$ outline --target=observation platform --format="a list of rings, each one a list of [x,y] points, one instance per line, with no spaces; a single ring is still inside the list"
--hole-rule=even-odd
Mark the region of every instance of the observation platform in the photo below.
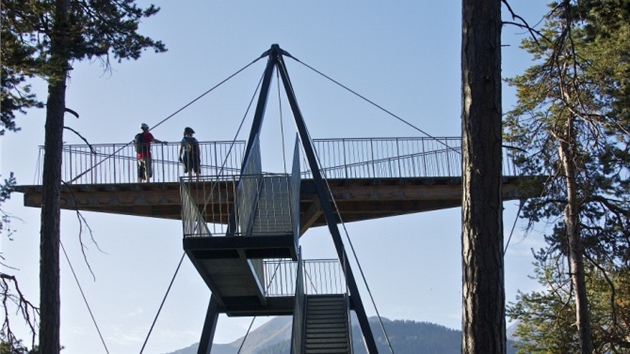
[[[178,143],[153,146],[153,165],[154,175],[150,183],[137,184],[136,159],[132,144],[110,144],[88,145],[65,145],[63,151],[63,180],[67,183],[62,186],[61,208],[65,209],[181,220],[182,216],[180,183],[187,183],[191,191],[191,195],[206,222],[225,226],[232,205],[245,146],[244,142],[201,142],[202,177],[199,181],[182,179],[182,166],[178,162]],[[461,180],[461,138],[377,138],[355,139],[318,139],[313,142],[326,183],[336,205],[333,209],[338,220],[353,222],[461,206],[462,189]],[[301,174],[300,197],[300,235],[309,228],[326,224],[309,170],[302,170]],[[506,151],[503,158],[504,166],[502,191],[504,201],[537,196],[537,190],[526,191],[522,187],[522,182],[535,177],[521,176],[511,163]],[[15,190],[24,193],[24,206],[41,207],[42,185],[20,185]]]

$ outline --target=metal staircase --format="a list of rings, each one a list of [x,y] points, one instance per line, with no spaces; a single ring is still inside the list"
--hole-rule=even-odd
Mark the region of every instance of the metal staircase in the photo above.
[[[347,354],[351,353],[348,319],[348,312],[346,298],[345,294],[337,294],[333,295],[307,295],[306,300],[305,346],[305,354]]]
[[[282,56],[288,54],[275,45],[265,55],[269,56],[255,115],[235,190],[222,194],[231,198],[216,198],[214,193],[221,191],[221,181],[230,176],[217,176],[217,183],[212,185],[212,198],[207,198],[203,207],[227,216],[225,232],[213,233],[194,200],[196,184],[182,179],[182,219],[184,227],[184,249],[212,292],[198,350],[198,354],[209,354],[219,314],[224,313],[230,316],[293,315],[291,352],[295,354],[350,354],[352,350],[349,321],[349,303],[356,315],[364,337],[367,353],[374,354],[378,352],[354,276],[347,257],[332,207],[329,193],[325,186],[311,140],[293,94]],[[327,293],[314,273],[305,268],[299,251],[301,187],[300,144],[313,176],[315,194],[318,200],[317,209],[311,211],[323,215],[333,240],[339,261],[338,266],[344,276],[343,287]],[[276,69],[283,82],[298,130],[291,174],[263,173],[259,137],[271,78]],[[294,283],[290,293],[282,293],[274,297],[274,286],[284,275],[281,265],[288,260],[293,268],[285,267]],[[280,263],[270,272],[265,265],[277,258]]]

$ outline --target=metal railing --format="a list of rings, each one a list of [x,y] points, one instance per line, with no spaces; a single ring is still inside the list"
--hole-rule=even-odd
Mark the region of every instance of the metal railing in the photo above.
[[[439,138],[366,138],[344,139],[315,139],[313,144],[319,160],[321,171],[326,178],[401,178],[426,177],[461,177],[461,137],[441,137]],[[63,180],[75,184],[108,184],[137,182],[137,159],[133,144],[94,144],[91,151],[89,145],[64,145],[63,150]],[[246,144],[242,141],[234,142],[200,142],[201,158],[201,175],[239,174]],[[166,145],[153,144],[153,182],[177,182],[184,172],[178,160],[179,142]],[[509,149],[503,149],[503,176],[516,176],[521,174],[513,163]],[[302,172],[302,178],[312,178],[309,170]],[[36,176],[36,181],[41,181],[41,165]],[[43,147],[40,146],[40,163],[42,163]]]
[[[196,236],[197,237],[202,236],[207,237],[212,236],[207,224],[199,210],[195,201],[191,195],[189,189],[183,181],[180,185],[180,190],[182,210],[183,233],[184,237]]]
[[[112,144],[72,145],[64,145],[62,152],[62,180],[68,183],[77,184],[104,184],[137,183],[137,155],[133,144],[110,143]],[[200,142],[201,170],[201,175],[239,174],[245,146],[243,141],[232,142],[224,141],[216,141],[212,142]],[[152,165],[153,173],[152,182],[178,182],[180,177],[183,173],[183,168],[178,159],[180,146],[179,142],[164,144],[152,144]],[[40,146],[39,155],[39,161],[43,163],[44,146]],[[41,168],[38,168],[36,180],[41,182]]]
[[[224,235],[229,232],[235,236],[294,235],[297,248],[299,223],[299,174],[299,158],[294,158],[294,177],[287,174],[262,174],[259,140],[257,136],[243,167],[243,175],[203,176],[194,180],[183,177],[180,184],[182,191],[182,217],[184,224],[184,237],[197,236],[211,236],[210,230],[205,234],[197,232],[188,232],[191,224],[195,224],[202,215],[208,215],[207,220],[220,220],[213,227],[213,234],[220,234]],[[228,218],[234,222],[234,230],[228,230]],[[202,205],[202,210],[198,211],[198,205]]]
[[[313,142],[319,161],[322,174],[328,179],[343,178],[402,178],[425,177],[460,177],[462,168],[461,149],[461,137],[440,137],[438,138],[363,138],[341,139],[317,139]],[[504,148],[503,157],[503,175],[508,176],[518,175],[518,171],[512,162],[508,150]],[[304,177],[311,178],[311,171],[304,171]]]
[[[265,281],[267,292],[266,296],[270,297],[287,296],[294,296],[299,279],[303,284],[303,292],[308,295],[342,294],[346,293],[346,283],[345,276],[338,260],[334,259],[303,260],[303,275],[302,279],[298,278],[298,262],[282,259],[264,260],[265,276]]]
[[[265,174],[263,175],[248,175],[200,176],[199,180],[185,178],[181,178],[182,202],[182,218],[184,225],[184,237],[225,236],[227,232],[229,213],[233,210],[236,229],[232,231],[235,236],[259,236],[285,234],[292,234],[299,226],[299,217],[295,218],[293,216],[298,207],[294,204],[299,202],[299,197],[292,198],[291,178],[287,174]],[[188,225],[194,225],[204,214],[206,220],[221,220],[221,223],[211,223],[207,225],[207,234],[197,230],[191,233]],[[241,186],[253,186],[238,190],[239,181]]]
[[[243,168],[243,177],[239,179],[237,188],[236,199],[234,203],[238,215],[237,220],[237,224],[240,228],[240,233],[249,233],[254,220],[255,211],[262,186],[262,166],[260,153],[259,136],[257,135],[253,142],[251,149]]]

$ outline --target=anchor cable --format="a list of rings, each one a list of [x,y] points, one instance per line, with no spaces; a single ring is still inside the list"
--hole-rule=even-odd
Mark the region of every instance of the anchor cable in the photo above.
[[[263,79],[265,75],[261,75],[261,77],[255,90],[250,100],[245,112],[243,116],[228,150],[220,168],[218,175],[222,175],[223,171],[235,144],[249,112],[255,100],[256,95],[262,84]],[[204,203],[203,209],[201,212],[202,216],[206,212],[208,204],[210,204],[210,201],[213,196],[214,189],[215,189],[218,182],[219,181],[215,181],[210,188],[209,194]]]
[[[280,89],[280,83],[279,72],[280,71],[276,70],[276,76],[278,96],[279,117],[280,123],[281,140],[282,150],[283,162],[284,172],[286,175],[287,171],[286,162],[285,141],[284,134],[283,120],[282,107]]]
[[[515,219],[511,229],[510,234],[506,243],[504,251],[504,256],[510,244],[511,239],[513,235],[520,213],[521,212],[526,200],[522,198],[519,202],[519,208],[515,217]]]
[[[462,152],[446,144],[430,134],[406,120],[390,111],[378,104],[364,96],[353,90],[316,69],[294,57],[290,56],[292,59],[325,78],[339,86],[375,107],[408,126],[430,138],[443,145],[448,149],[456,152],[461,154]]]
[[[338,216],[353,255],[356,262],[363,281],[365,285],[371,301],[377,315],[378,321],[385,338],[387,342],[389,348],[392,354],[395,354],[387,332],[385,328],[379,311],[370,288],[366,277],[353,244],[349,236],[349,233],[343,220],[340,210],[334,197],[332,193],[332,190],[328,182],[327,178],[324,176],[322,176],[328,190],[329,195],[334,206]],[[316,153],[317,160],[318,158]]]
[[[59,243],[63,252],[67,262],[75,280],[88,311],[97,331],[102,344],[106,352],[109,354],[109,351],[96,320],[94,315],[89,304],[85,294],[82,288],[76,273],[72,265],[69,257],[61,240]]]
[[[237,352],[237,354],[240,354],[246,340],[248,336],[249,335],[254,322],[257,318],[257,316],[253,316],[252,320],[243,339]],[[269,284],[267,286],[267,292],[268,292],[275,277],[280,267],[280,263],[279,261],[276,265],[276,266],[272,275],[269,280]]]
[[[178,273],[183,261],[185,256],[185,251],[181,257],[177,266],[174,274],[170,282],[166,292],[164,296],[152,323],[146,338],[139,353],[142,354],[149,339],[153,329],[155,325],[170,291]]]
[[[219,87],[261,59],[260,57],[259,57],[235,72],[209,89],[186,104],[151,127],[150,131],[151,131],[173,117],[187,108],[191,105]],[[115,151],[81,173],[68,182],[66,182],[70,184],[83,176],[87,173],[116,155],[125,148],[134,143],[131,141],[124,145]]]
[[[237,352],[237,354],[240,354],[246,340],[250,332],[254,322],[256,320],[256,316],[254,316],[251,321],[248,328],[246,333],[241,343]]]

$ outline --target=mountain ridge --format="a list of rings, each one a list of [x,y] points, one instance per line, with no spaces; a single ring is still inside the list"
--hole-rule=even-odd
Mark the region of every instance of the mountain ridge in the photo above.
[[[386,318],[381,319],[388,335],[389,343],[383,335],[377,318],[372,316],[369,320],[372,326],[379,351],[385,353],[390,353],[390,343],[396,354],[451,353],[461,353],[461,331],[449,328],[438,324],[427,322],[418,322],[410,320],[390,320]],[[289,354],[290,348],[292,316],[280,316],[272,319],[250,333],[247,337],[240,354]],[[237,354],[243,340],[243,337],[230,343],[224,344],[212,344],[212,354]],[[352,319],[352,328],[354,347],[354,354],[361,354],[366,353],[364,348],[360,329],[355,318]],[[198,342],[188,347],[164,354],[197,354]],[[512,354],[516,352],[513,346],[515,341],[508,337],[507,353]]]

